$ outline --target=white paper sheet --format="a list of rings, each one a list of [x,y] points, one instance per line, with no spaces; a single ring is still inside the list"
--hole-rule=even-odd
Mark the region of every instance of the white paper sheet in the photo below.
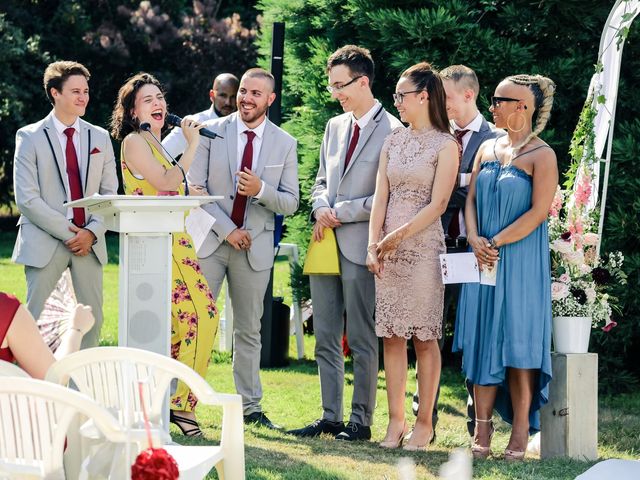
[[[480,284],[485,285],[492,286],[496,286],[497,266],[496,262],[492,268],[487,268],[486,265],[480,273]]]
[[[442,254],[438,257],[440,257],[442,280],[444,284],[471,283],[478,283],[480,280],[480,274],[477,262],[475,256],[471,251],[464,253]]]
[[[215,218],[200,207],[198,207],[191,210],[185,221],[185,227],[188,234],[192,237],[196,251],[197,252],[201,247],[216,221]]]

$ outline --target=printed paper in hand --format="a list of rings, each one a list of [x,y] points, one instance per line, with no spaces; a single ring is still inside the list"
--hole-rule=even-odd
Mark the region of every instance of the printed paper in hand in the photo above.
[[[480,274],[475,255],[471,252],[464,253],[440,254],[440,261],[443,284],[472,283],[478,283]]]
[[[200,207],[198,207],[191,210],[185,221],[185,227],[188,234],[192,237],[196,251],[197,252],[201,247],[216,221],[215,218]]]
[[[496,262],[492,268],[485,267],[480,273],[480,283],[483,285],[494,286],[496,285],[497,269],[497,264]]]

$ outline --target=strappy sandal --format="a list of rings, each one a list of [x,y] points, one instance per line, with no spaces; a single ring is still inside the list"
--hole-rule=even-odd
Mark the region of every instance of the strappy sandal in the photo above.
[[[509,449],[505,449],[504,454],[504,460],[510,462],[514,462],[523,461],[526,453],[526,449],[525,451],[517,451]]]
[[[489,457],[492,453],[490,446],[491,441],[495,430],[492,418],[488,419],[475,419],[477,429],[478,423],[491,423],[491,429],[489,435],[489,446],[484,447],[474,442],[471,448],[472,455],[474,459],[485,459]]]
[[[189,418],[180,416],[175,414],[173,410],[170,410],[170,422],[177,426],[181,431],[184,436],[191,437],[200,437],[204,435],[200,428],[198,423],[196,421]],[[189,428],[188,426],[191,426],[195,428]],[[187,424],[187,427],[182,426]]]

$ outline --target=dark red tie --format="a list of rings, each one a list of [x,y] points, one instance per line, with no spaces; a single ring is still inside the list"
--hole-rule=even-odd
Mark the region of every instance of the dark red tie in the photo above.
[[[64,130],[64,133],[67,137],[65,152],[66,156],[66,168],[71,196],[71,200],[76,200],[83,197],[80,170],[77,156],[73,141],[73,136],[75,132],[74,128],[70,127]],[[85,213],[84,208],[73,208],[73,223],[77,226],[82,228],[85,224]]]
[[[241,195],[236,191],[236,193],[232,209],[231,218],[235,225],[239,228],[241,228],[244,222],[244,217],[247,201],[247,196]],[[247,142],[244,149],[241,164],[240,171],[244,172],[245,167],[249,169],[252,169],[253,151],[253,147],[252,142],[256,135],[253,131],[248,130],[244,132],[247,136]]]
[[[450,238],[455,239],[460,235],[460,231],[459,216],[460,209],[458,208],[454,210],[448,229],[447,233]],[[463,138],[465,134],[470,131],[467,129],[462,130],[455,130],[454,135],[459,146],[459,157],[460,161],[462,160],[463,146]]]
[[[351,139],[345,159],[344,172],[347,168],[355,150],[359,139],[360,131],[360,126],[356,123],[354,128],[354,132]]]

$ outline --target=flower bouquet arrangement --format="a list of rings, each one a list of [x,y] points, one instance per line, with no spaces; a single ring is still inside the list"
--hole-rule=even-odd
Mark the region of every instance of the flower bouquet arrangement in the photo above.
[[[549,231],[551,255],[552,283],[552,311],[554,317],[591,317],[593,328],[599,327],[608,332],[617,325],[612,317],[613,311],[619,311],[615,298],[610,293],[611,288],[615,283],[626,284],[626,276],[622,269],[624,258],[621,252],[612,252],[606,255],[599,255],[600,236],[593,231],[598,228],[594,209],[590,205],[592,194],[592,179],[588,169],[579,169],[573,190],[565,191],[558,188],[549,213]]]

